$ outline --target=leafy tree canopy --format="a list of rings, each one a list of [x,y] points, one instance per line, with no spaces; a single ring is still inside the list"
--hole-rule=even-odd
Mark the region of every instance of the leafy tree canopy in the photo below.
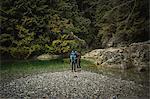
[[[148,12],[149,0],[14,0],[1,0],[1,10],[0,8],[1,13],[0,17],[1,23],[1,29],[0,44],[1,42],[0,50],[1,54],[5,54],[13,56],[15,58],[22,58],[26,59],[34,55],[38,55],[43,53],[60,54],[65,54],[69,53],[73,49],[79,50],[87,48],[99,48],[113,46],[121,46],[129,44],[133,42],[143,41],[148,40],[149,26],[149,17]]]

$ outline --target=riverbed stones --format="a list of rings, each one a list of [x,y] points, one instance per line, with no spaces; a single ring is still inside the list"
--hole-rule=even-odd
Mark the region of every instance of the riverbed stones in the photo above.
[[[128,81],[110,77],[95,73],[85,71],[77,72],[74,73],[70,71],[65,71],[63,72],[46,73],[29,76],[23,78],[16,79],[8,83],[5,83],[1,84],[0,89],[1,87],[0,93],[0,97],[3,98],[26,98],[24,97],[33,98],[47,98],[54,99],[52,98],[59,99],[91,99],[95,98],[102,99],[107,99],[112,96],[119,94],[120,98],[122,96],[126,97],[127,96],[139,96],[140,88],[141,90],[142,86],[137,84],[132,81]]]

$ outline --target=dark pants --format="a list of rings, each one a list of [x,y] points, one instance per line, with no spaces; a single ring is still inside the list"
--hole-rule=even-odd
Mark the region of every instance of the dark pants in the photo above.
[[[76,71],[76,62],[75,61],[71,61],[72,71]]]
[[[80,63],[80,59],[77,59],[77,63],[76,61],[77,65],[77,68],[81,68]]]

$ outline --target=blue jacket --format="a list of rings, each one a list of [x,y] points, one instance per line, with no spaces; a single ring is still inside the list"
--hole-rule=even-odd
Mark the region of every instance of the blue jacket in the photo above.
[[[75,62],[75,61],[77,57],[76,53],[73,51],[70,53],[70,58],[71,62]]]

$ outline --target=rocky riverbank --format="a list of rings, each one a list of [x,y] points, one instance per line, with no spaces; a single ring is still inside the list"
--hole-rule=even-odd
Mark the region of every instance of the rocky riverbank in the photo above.
[[[3,98],[26,98],[24,99],[33,98],[39,98],[62,99],[109,99],[114,96],[118,95],[118,97],[135,97],[132,99],[137,99],[138,96],[142,96],[142,93],[141,93],[143,86],[139,84],[137,84],[132,81],[128,81],[114,78],[95,73],[85,71],[77,72],[72,73],[71,71],[65,71],[63,72],[45,73],[24,77],[17,79],[14,80],[10,82],[6,82],[2,83],[1,81],[0,92],[0,97]]]
[[[97,49],[92,51],[88,53],[81,57],[84,59],[90,60],[95,62],[96,65],[101,66],[105,66],[115,68],[127,69],[132,67],[136,67],[138,71],[139,71],[147,70],[149,67],[149,63],[150,59],[149,57],[150,53],[149,48],[150,50],[150,41],[145,42],[135,43],[134,43],[126,47],[122,47],[114,48],[113,47],[104,49]]]

